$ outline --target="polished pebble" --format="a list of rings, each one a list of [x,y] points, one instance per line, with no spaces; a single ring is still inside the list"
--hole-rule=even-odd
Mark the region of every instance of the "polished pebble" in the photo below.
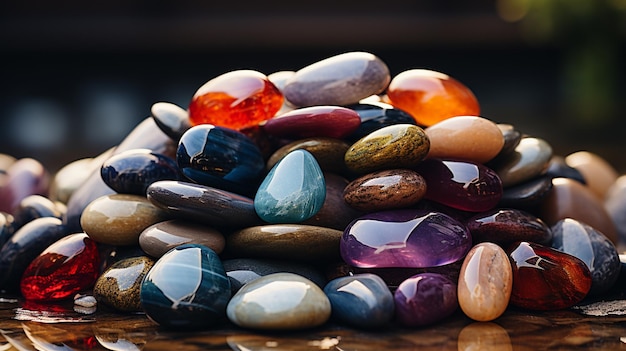
[[[226,250],[232,257],[270,258],[292,260],[302,262],[331,262],[339,259],[339,242],[342,234],[340,230],[316,226],[297,224],[270,224],[259,226],[255,226],[238,230],[226,236]]]
[[[551,178],[567,178],[575,180],[583,184],[588,184],[582,173],[577,169],[573,167],[568,165],[565,160],[562,156],[554,155],[550,161],[550,163],[546,175]]]
[[[157,259],[174,247],[184,244],[200,244],[210,248],[218,254],[223,251],[225,244],[225,239],[223,234],[217,230],[205,224],[177,219],[173,219],[154,224],[142,231],[139,237],[139,244],[143,250],[149,255]]]
[[[519,184],[546,173],[553,155],[552,147],[543,139],[531,137],[526,137],[521,139],[514,152],[494,166],[493,168],[497,173],[502,181],[503,187],[507,188],[514,185]]]
[[[324,202],[326,194],[325,180],[322,171],[313,155],[305,150],[299,149],[293,151],[280,160],[270,171],[259,186],[254,199],[254,208],[259,217],[269,223],[298,223],[310,218],[320,210]]]
[[[407,124],[395,124],[377,130],[360,139],[353,144],[345,154],[345,162],[349,169],[359,174],[363,174],[379,170],[393,168],[409,168],[415,165],[424,159],[428,153],[430,146],[430,142],[423,129],[415,125]]]
[[[553,238],[551,228],[541,219],[532,214],[522,210],[510,208],[497,208],[489,211],[477,214],[468,219],[465,223],[471,234],[474,243],[487,242],[495,243],[503,247],[505,247],[517,241],[526,241],[533,242],[545,245],[550,245]]]
[[[142,312],[140,291],[143,279],[153,266],[155,262],[154,259],[144,256],[134,257],[126,258],[116,262],[105,270],[96,280],[93,290],[94,296],[98,302],[123,312]]]
[[[552,178],[547,175],[542,175],[519,184],[503,189],[503,193],[498,204],[498,207],[509,208],[515,208],[537,213],[537,211],[544,199],[550,192],[553,187]]]
[[[56,172],[50,185],[49,197],[51,201],[58,201],[62,203],[67,204],[74,191],[80,187],[94,171],[100,167],[102,161],[95,158],[83,158],[71,162],[65,165]]]
[[[604,201],[604,207],[616,229],[618,236],[618,242],[626,243],[626,175],[621,175],[615,182],[607,192],[607,195]]]
[[[352,181],[345,187],[343,195],[345,202],[355,209],[365,212],[371,212],[412,206],[422,199],[425,195],[427,186],[424,178],[416,172],[408,169],[389,169],[370,173],[362,176]]]
[[[264,131],[268,134],[277,137],[283,137],[293,139],[297,139],[311,137],[326,137],[340,139],[344,138],[351,134],[360,126],[361,120],[358,114],[354,111],[345,107],[324,105],[298,108],[268,120],[262,125]]]
[[[402,325],[410,327],[418,327],[430,325],[440,321],[452,315],[458,308],[457,288],[456,283],[447,277],[436,273],[422,273],[413,276],[400,284],[394,293],[395,310],[396,320]]]
[[[522,138],[522,133],[513,126],[514,125],[503,123],[498,123],[497,125],[501,132],[503,136],[504,140],[504,144],[501,150],[495,159],[497,159],[501,157],[505,157],[513,152],[521,140]]]
[[[326,194],[324,202],[320,210],[310,218],[300,223],[303,224],[326,227],[343,231],[351,221],[363,214],[362,212],[355,209],[347,204],[344,200],[344,188],[348,185],[349,181],[345,178],[336,174],[330,173],[324,173],[326,188]]]
[[[211,187],[182,181],[159,181],[150,185],[147,190],[147,197],[150,202],[173,217],[205,223],[213,227],[241,228],[262,223],[255,211],[252,198]]]
[[[543,245],[526,242],[518,242],[508,247],[506,251],[512,266],[513,276],[513,286],[511,294],[510,303],[515,306],[532,310],[557,310],[571,307],[580,302],[586,297],[591,287],[592,281],[590,270],[583,261],[574,256]]]
[[[47,195],[51,177],[50,173],[41,162],[32,158],[21,158],[12,163],[8,168],[2,184],[0,184],[0,211],[13,214],[16,208],[23,199],[31,195]]]
[[[451,217],[441,213],[415,209],[402,209],[377,212],[364,215],[355,220],[344,230],[340,243],[341,256],[346,263],[352,266],[366,268],[421,268],[445,265],[462,259],[467,253],[472,245],[470,233],[464,225]]]
[[[466,160],[481,163],[485,163],[497,156],[504,146],[504,138],[500,129],[497,124],[485,118],[477,116],[455,116],[436,123],[428,127],[424,130],[430,141],[430,148],[427,158],[436,158]]]
[[[85,209],[81,218],[81,225],[85,232],[94,240],[99,243],[111,245],[138,245],[138,240],[142,231],[154,224],[169,219],[167,213],[155,206],[146,198],[138,195],[118,194],[113,194],[98,198],[88,205]]]
[[[608,190],[617,179],[620,173],[607,160],[596,154],[588,151],[579,151],[570,154],[565,157],[565,162],[568,166],[572,167],[580,172],[586,181],[586,184],[599,199],[604,200]]]
[[[7,213],[0,212],[0,250],[4,244],[11,238],[17,229],[14,223],[15,220],[13,216]],[[343,197],[342,200],[343,202]]]
[[[61,219],[64,212],[56,204],[48,198],[41,195],[29,195],[22,200],[17,206],[14,211],[14,221],[13,225],[17,229],[23,225],[37,218],[46,217],[53,217]]]
[[[274,273],[259,278],[245,285],[232,297],[227,307],[227,315],[230,321],[241,327],[253,329],[268,330],[295,330],[312,328],[323,324],[331,317],[331,303],[320,287],[304,277],[291,273]]]
[[[388,85],[391,78],[387,65],[379,58],[371,53],[363,52],[349,52],[327,58],[300,69],[286,83],[283,91],[286,99],[295,105],[301,107],[317,105],[335,105],[339,106],[353,104],[366,97],[383,92]]]
[[[459,276],[457,296],[461,310],[470,318],[477,321],[491,321],[502,315],[508,306],[512,289],[512,269],[506,252],[499,246],[493,243],[487,242],[475,245],[468,253],[463,262]]]
[[[192,126],[189,117],[188,111],[173,103],[167,102],[156,102],[151,107],[150,111],[152,117],[159,128],[173,140],[178,141],[183,134]]]
[[[582,260],[591,271],[592,283],[589,295],[600,296],[613,287],[619,277],[621,266],[618,252],[614,244],[604,235],[590,226],[570,218],[566,218],[557,222],[552,228],[554,238],[551,246],[556,249],[572,255]]]
[[[280,71],[277,71],[267,75],[268,80],[272,82],[280,92],[284,95],[284,88],[286,84],[293,76],[297,72],[290,70],[284,70]],[[283,103],[279,111],[274,116],[278,116],[295,109],[295,106],[284,97]]]
[[[159,259],[149,271],[142,281],[140,291],[141,304],[144,311],[149,318],[164,327],[186,330],[195,329],[208,329],[223,322],[225,318],[226,307],[231,297],[230,282],[226,275],[219,256],[213,251],[205,246],[193,244],[184,244],[173,249]]]
[[[408,113],[389,104],[381,102],[374,102],[370,101],[366,102],[362,101],[358,103],[345,106],[357,112],[361,120],[359,127],[348,137],[349,140],[356,141],[377,130],[390,125],[399,124],[416,124],[415,119]]]
[[[385,327],[392,319],[394,315],[394,302],[393,295],[383,280],[379,276],[372,274],[364,273],[350,276],[339,277],[334,279],[326,284],[323,289],[331,304],[332,310],[332,318],[353,327],[371,329]]]
[[[265,166],[269,170],[281,159],[291,152],[300,149],[310,152],[315,158],[323,172],[331,172],[343,175],[349,175],[349,171],[345,165],[344,158],[346,151],[350,148],[350,144],[343,140],[333,138],[321,137],[316,137],[312,138],[304,138],[289,143],[277,149],[269,158]]]

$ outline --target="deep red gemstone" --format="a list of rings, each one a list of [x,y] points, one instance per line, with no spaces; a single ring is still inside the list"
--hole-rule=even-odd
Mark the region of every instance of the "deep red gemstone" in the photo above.
[[[280,137],[300,138],[315,137],[327,137],[339,139],[346,137],[356,130],[361,125],[361,119],[356,111],[344,107],[334,106],[312,106],[293,110],[279,116],[273,118],[266,121],[263,127],[268,134]]]
[[[23,297],[27,300],[35,300],[44,301],[59,300],[72,297],[77,293],[93,286],[99,274],[99,265],[100,261],[97,244],[84,233],[76,233],[63,238],[53,244],[32,261],[22,276],[20,286]]]

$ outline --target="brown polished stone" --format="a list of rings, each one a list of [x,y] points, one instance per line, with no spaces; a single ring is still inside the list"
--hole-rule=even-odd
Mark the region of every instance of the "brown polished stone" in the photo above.
[[[325,199],[321,209],[314,215],[310,218],[302,222],[302,224],[325,227],[343,231],[350,222],[360,216],[361,212],[349,206],[344,200],[343,193],[345,188],[349,182],[346,178],[332,173],[324,173],[326,192]]]
[[[200,223],[175,219],[157,223],[145,229],[139,236],[139,244],[144,251],[152,257],[159,258],[169,250],[179,245],[191,243],[204,245],[210,248],[218,254],[223,251],[225,244],[225,240],[223,234],[210,226]]]
[[[587,187],[599,198],[603,200],[605,197],[608,190],[618,178],[619,174],[617,170],[606,160],[597,154],[587,151],[580,151],[567,155],[565,159],[566,164],[578,170],[583,176],[587,184]]]

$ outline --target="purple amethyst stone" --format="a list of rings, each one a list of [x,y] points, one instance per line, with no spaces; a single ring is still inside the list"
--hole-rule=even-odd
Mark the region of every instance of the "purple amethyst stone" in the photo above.
[[[402,210],[384,211],[367,214],[356,219],[347,226],[340,241],[340,252],[343,259],[348,265],[363,268],[422,268],[446,265],[457,261],[465,257],[472,244],[470,232],[462,223],[443,213],[417,209],[404,209]]]
[[[422,273],[414,276],[406,280],[400,284],[394,294],[394,298],[396,311],[396,317],[399,323],[405,326],[412,327],[424,326],[438,322],[451,315],[458,309],[457,284],[445,276],[434,273]]]

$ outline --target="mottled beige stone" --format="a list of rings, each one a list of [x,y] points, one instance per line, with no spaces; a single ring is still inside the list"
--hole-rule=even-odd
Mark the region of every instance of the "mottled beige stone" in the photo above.
[[[600,199],[605,199],[608,190],[619,177],[618,171],[606,160],[598,155],[588,151],[578,151],[565,157],[565,161],[567,165],[576,169],[581,173],[586,182],[586,186]]]

